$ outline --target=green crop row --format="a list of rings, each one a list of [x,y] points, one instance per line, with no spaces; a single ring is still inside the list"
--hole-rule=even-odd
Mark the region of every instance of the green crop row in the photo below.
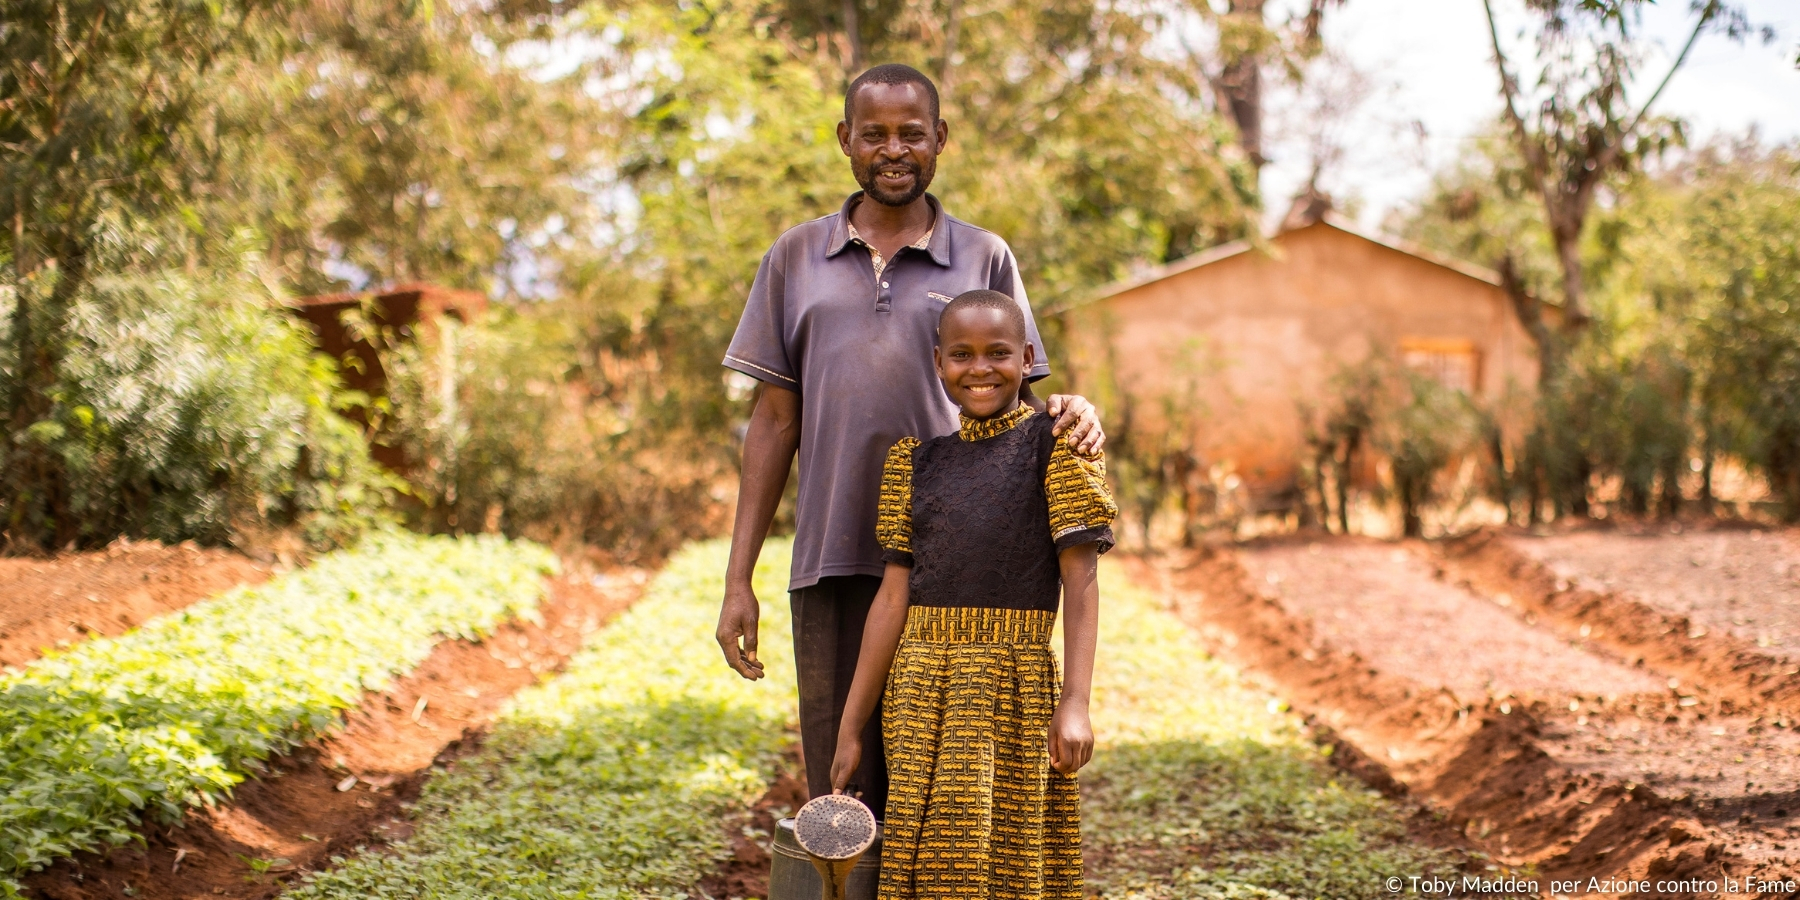
[[[0,897],[17,891],[12,877],[68,854],[129,841],[144,814],[173,821],[189,806],[209,802],[241,780],[247,765],[332,728],[364,692],[417,665],[444,636],[477,639],[510,617],[533,617],[555,558],[541,547],[489,538],[429,538],[395,534],[370,537],[354,550],[330,554],[304,569],[200,603],[119,638],[92,640],[0,677]]]
[[[788,545],[771,541],[756,576],[763,607],[760,645],[770,678],[745,683],[725,667],[713,638],[727,549],[722,541],[690,546],[673,560],[634,607],[592,640],[560,678],[518,694],[479,755],[428,783],[416,810],[418,829],[414,837],[385,853],[361,855],[313,878],[287,896],[304,900],[366,900],[370,898],[639,898],[683,895],[729,853],[724,826],[729,810],[741,809],[766,788],[775,771],[793,707],[791,650],[782,580],[788,566]]]

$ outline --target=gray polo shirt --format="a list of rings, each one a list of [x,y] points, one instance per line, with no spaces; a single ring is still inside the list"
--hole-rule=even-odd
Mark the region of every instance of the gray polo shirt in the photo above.
[[[823,577],[856,574],[882,575],[884,567],[875,532],[880,475],[887,450],[901,437],[929,438],[958,430],[957,408],[944,391],[933,366],[936,322],[943,305],[960,293],[976,289],[995,289],[1016,298],[1026,310],[1029,340],[1039,349],[1031,380],[1050,374],[1013,253],[999,236],[946,215],[935,197],[926,195],[936,218],[927,249],[903,248],[876,278],[868,247],[850,235],[847,215],[863,194],[851,195],[839,212],[794,227],[782,235],[764,257],[723,365],[767,383],[801,395],[798,505],[790,591],[809,586]]]

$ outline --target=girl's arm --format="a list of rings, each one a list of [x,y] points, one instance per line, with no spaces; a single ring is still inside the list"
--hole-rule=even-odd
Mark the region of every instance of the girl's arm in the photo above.
[[[1061,696],[1050,725],[1049,746],[1052,766],[1064,775],[1072,775],[1091,759],[1094,741],[1088,710],[1097,641],[1099,595],[1097,579],[1098,544],[1087,543],[1065,549],[1058,555],[1064,592],[1064,675]]]
[[[863,730],[880,700],[906,621],[909,605],[910,567],[895,563],[887,563],[883,580],[866,620],[857,666],[841,719],[835,754],[831,769],[831,783],[835,794],[843,791],[861,761]]]

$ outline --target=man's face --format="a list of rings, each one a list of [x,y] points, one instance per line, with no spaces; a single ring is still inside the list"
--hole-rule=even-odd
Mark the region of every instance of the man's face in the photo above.
[[[985,418],[1010,411],[1016,404],[1024,376],[1034,363],[1035,349],[1019,335],[1017,324],[998,310],[975,307],[957,311],[940,322],[938,345],[934,352],[939,375],[953,401],[971,418]]]
[[[935,176],[935,161],[947,142],[947,126],[941,120],[933,121],[928,96],[919,84],[866,84],[852,98],[851,121],[839,123],[838,134],[843,152],[850,158],[854,177],[869,198],[888,206],[904,206],[921,197]]]

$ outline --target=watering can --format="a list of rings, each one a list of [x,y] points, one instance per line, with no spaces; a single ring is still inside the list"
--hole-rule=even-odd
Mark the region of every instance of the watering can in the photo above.
[[[875,900],[880,858],[880,828],[868,806],[845,793],[820,796],[803,805],[794,817],[778,821],[773,848],[769,900]]]

